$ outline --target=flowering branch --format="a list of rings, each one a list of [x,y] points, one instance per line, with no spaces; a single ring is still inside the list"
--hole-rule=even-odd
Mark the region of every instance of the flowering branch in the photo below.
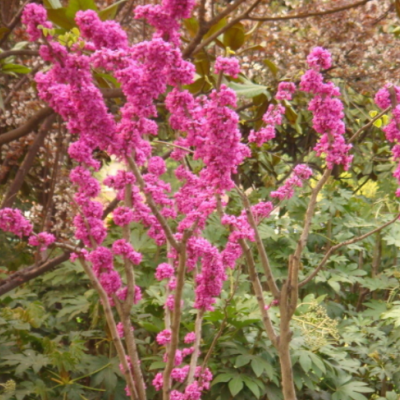
[[[252,283],[261,314],[265,330],[269,338],[274,346],[278,347],[279,340],[271,321],[267,310],[263,295],[263,292],[261,284],[256,272],[255,263],[251,250],[247,244],[244,239],[240,239],[239,242],[245,256],[246,261],[249,272],[249,276]]]
[[[135,177],[141,190],[145,195],[146,199],[151,210],[161,225],[163,229],[168,240],[172,247],[178,251],[180,250],[180,244],[176,241],[172,232],[165,218],[161,214],[158,209],[151,195],[151,194],[145,192],[146,184],[133,158],[128,156],[127,160],[131,170]]]
[[[248,221],[251,227],[254,231],[255,239],[262,266],[263,266],[269,289],[275,298],[278,299],[280,295],[280,292],[273,275],[272,271],[266,251],[261,239],[254,216],[251,210],[251,206],[247,197],[237,186],[236,188],[242,199],[243,204],[245,209]]]
[[[123,373],[130,391],[130,398],[134,400],[138,397],[134,395],[136,390],[133,378],[131,372],[130,368],[127,361],[125,351],[118,333],[114,318],[111,310],[111,306],[107,294],[98,280],[96,276],[91,267],[87,265],[86,261],[81,257],[78,258],[82,266],[89,278],[93,286],[96,290],[99,295],[104,309],[105,315],[110,332],[121,363],[123,367]]]

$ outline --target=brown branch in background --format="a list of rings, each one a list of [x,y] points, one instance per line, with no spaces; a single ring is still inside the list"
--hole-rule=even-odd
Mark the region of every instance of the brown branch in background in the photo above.
[[[53,114],[55,112],[49,107],[45,107],[40,110],[36,115],[31,118],[23,125],[15,129],[0,135],[0,146],[27,135],[36,129],[43,120]]]
[[[335,8],[329,10],[298,14],[296,15],[290,15],[275,17],[254,17],[250,16],[246,19],[257,21],[269,22],[286,20],[298,19],[302,19],[306,18],[323,16],[344,11],[354,8],[362,6],[366,4],[372,0],[363,0],[358,2],[344,6]]]
[[[66,252],[61,255],[48,261],[45,261],[41,263],[32,265],[28,267],[14,273],[7,278],[0,281],[0,296],[5,294],[27,282],[47,272],[48,272],[62,263],[68,260],[70,256],[70,252]]]
[[[49,107],[43,108],[35,115],[21,126],[15,129],[5,133],[0,134],[0,146],[10,142],[26,135],[30,133],[37,128],[38,125],[47,117],[55,112]],[[124,97],[122,90],[118,88],[113,89],[109,89],[100,89],[102,94],[105,99],[112,98],[119,98]]]
[[[51,128],[56,117],[54,114],[48,117],[39,131],[33,143],[30,147],[25,157],[23,162],[18,171],[4,198],[0,208],[11,207],[18,193],[21,188],[23,183],[26,176],[33,164],[36,156],[40,148],[43,144],[46,136]]]
[[[26,0],[20,8],[10,23],[5,26],[8,30],[8,31],[4,33],[3,37],[0,40],[0,47],[4,44],[8,37],[19,23],[22,13],[25,7],[30,1],[31,0]]]
[[[394,219],[369,232],[365,234],[338,244],[330,248],[320,263],[314,271],[307,277],[303,281],[299,283],[299,288],[303,287],[313,279],[325,265],[328,260],[333,253],[340,248],[357,242],[362,240],[373,234],[378,232],[390,225],[399,220],[400,214],[398,214]]]
[[[29,281],[44,274],[57,267],[64,262],[69,260],[70,255],[72,251],[68,251],[48,261],[42,261],[41,263],[32,265],[14,273],[4,280],[0,280],[0,296],[3,295]],[[110,213],[115,209],[119,202],[119,199],[114,199],[109,205],[103,213],[102,219],[105,219],[109,213]]]
[[[384,115],[392,109],[391,105],[390,107],[387,108],[373,118],[365,125],[358,129],[351,137],[348,142],[351,143],[365,130],[372,126],[374,122],[381,118]]]
[[[9,51],[0,52],[0,60],[12,56],[38,56],[39,54],[40,53],[36,50],[7,50]]]
[[[262,1],[260,0],[256,0],[249,8],[237,17],[232,20],[225,26],[202,42],[191,52],[191,55],[197,54],[199,52],[205,47],[217,38],[217,37],[242,20],[246,19],[251,11],[258,6],[258,4]]]

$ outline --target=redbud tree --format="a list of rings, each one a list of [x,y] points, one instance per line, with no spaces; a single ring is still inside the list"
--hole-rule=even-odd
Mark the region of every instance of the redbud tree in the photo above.
[[[64,121],[73,138],[67,152],[74,166],[68,176],[76,194],[69,200],[73,214],[74,237],[58,238],[53,232],[35,231],[33,225],[18,208],[3,207],[0,211],[0,228],[28,241],[35,250],[37,262],[41,261],[49,247],[71,251],[70,259],[82,266],[99,296],[126,382],[126,396],[133,400],[148,399],[146,383],[150,381],[163,400],[198,400],[210,387],[213,376],[207,365],[209,352],[200,351],[205,315],[212,310],[229,272],[244,263],[258,306],[265,332],[279,356],[282,392],[284,400],[295,400],[296,396],[290,352],[291,320],[298,304],[299,290],[315,277],[339,248],[362,240],[396,221],[398,217],[365,234],[330,247],[313,272],[299,281],[302,254],[307,244],[321,189],[329,181],[334,166],[351,167],[352,143],[365,127],[347,138],[340,88],[325,79],[324,72],[333,66],[329,51],[320,47],[311,48],[307,59],[308,69],[302,76],[299,84],[285,81],[279,83],[264,115],[261,128],[252,130],[245,141],[241,135],[236,93],[226,85],[241,74],[240,61],[229,52],[217,57],[213,66],[216,79],[208,93],[194,94],[184,88],[195,80],[195,66],[182,56],[180,32],[180,20],[190,17],[195,3],[190,0],[164,0],[162,4],[138,6],[134,11],[136,19],[145,19],[156,30],[151,40],[131,45],[124,30],[115,21],[102,21],[93,10],[79,11],[74,18],[80,33],[72,40],[60,40],[43,7],[33,3],[26,6],[22,18],[31,41],[41,42],[40,57],[49,67],[35,76],[38,94]],[[308,95],[313,128],[320,136],[313,150],[323,161],[323,172],[316,172],[306,162],[295,165],[283,183],[270,193],[270,199],[252,204],[236,177],[240,165],[251,156],[250,146],[260,147],[277,136],[276,127],[285,123],[285,107],[299,90]],[[148,377],[143,374],[131,313],[132,307],[143,299],[141,289],[136,283],[137,272],[141,269],[142,255],[131,244],[130,224],[141,224],[158,247],[165,249],[165,258],[154,270],[155,278],[165,285],[164,328],[155,339],[164,350],[165,368]],[[296,248],[286,261],[286,277],[282,284],[275,279],[269,260],[268,251],[258,232],[259,224],[279,210],[282,202],[309,183],[311,176],[314,181]],[[388,140],[394,143],[393,154],[395,161],[400,160],[400,87],[388,85],[377,93],[375,102],[386,113],[393,109],[393,119],[384,129]],[[119,227],[120,237],[109,246],[104,244],[108,234],[107,226],[103,220],[104,207],[98,198],[106,186],[117,192],[117,204],[112,213],[113,223]],[[118,82],[123,100],[118,111],[112,113],[105,102],[106,92],[97,86],[93,71],[108,72]],[[163,157],[154,154],[152,144],[160,133],[157,122],[160,106],[168,113],[168,124],[175,140],[165,143],[172,149]],[[227,232],[227,241],[223,247],[206,239],[203,233],[211,216],[217,216]],[[99,150],[106,152],[119,167],[118,171],[101,181],[97,178],[102,165],[93,154]],[[193,307],[195,316],[195,330],[182,336],[182,308]],[[166,159],[173,159],[178,166],[173,172],[180,185],[174,190],[166,178]],[[233,193],[240,197],[242,208],[238,214],[227,213],[227,205]],[[195,297],[193,304],[184,304],[183,291],[185,283],[193,286]],[[273,323],[270,317],[271,306],[279,309],[279,324]],[[267,302],[263,279],[273,300]],[[393,175],[400,181],[400,166]]]

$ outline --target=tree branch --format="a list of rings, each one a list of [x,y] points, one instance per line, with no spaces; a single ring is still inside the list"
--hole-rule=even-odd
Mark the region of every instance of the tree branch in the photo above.
[[[260,258],[261,264],[262,264],[269,288],[271,292],[276,299],[279,299],[280,293],[279,289],[274,278],[267,254],[265,248],[258,231],[257,225],[255,221],[254,216],[251,210],[251,206],[247,197],[237,186],[236,188],[242,199],[245,209],[248,221],[250,225],[254,231],[256,244]]]
[[[351,143],[358,137],[360,133],[372,126],[374,122],[381,118],[384,115],[392,109],[392,106],[391,106],[387,108],[373,118],[365,125],[358,129],[351,137],[348,142]]]
[[[16,196],[20,190],[26,176],[33,164],[36,156],[40,148],[43,144],[45,138],[52,126],[56,116],[54,114],[48,117],[39,131],[33,143],[30,147],[28,152],[25,157],[23,162],[18,171],[10,187],[5,196],[0,208],[11,207],[14,202]]]
[[[245,19],[257,21],[269,22],[287,20],[298,19],[302,19],[312,17],[316,17],[323,16],[343,11],[362,6],[366,4],[372,0],[363,0],[358,2],[344,6],[335,8],[328,10],[316,12],[298,14],[296,15],[289,15],[277,17],[252,17],[250,16]]]
[[[36,50],[10,50],[6,51],[0,52],[0,60],[12,56],[38,56],[39,54],[40,53]]]
[[[299,283],[299,288],[304,286],[313,279],[324,266],[333,252],[334,252],[340,248],[357,242],[362,240],[373,234],[378,232],[397,221],[400,217],[399,213],[394,219],[371,231],[365,234],[338,244],[330,248],[320,263],[314,271],[307,277],[303,281]]]
[[[253,286],[256,297],[262,317],[263,324],[266,332],[273,345],[277,348],[278,346],[278,338],[275,332],[275,330],[269,317],[268,311],[266,310],[265,305],[262,288],[261,284],[257,275],[254,259],[251,251],[244,239],[240,239],[239,243],[242,249],[246,259],[249,272],[249,276]]]
[[[127,361],[125,351],[118,333],[113,315],[108,297],[106,293],[95,275],[91,267],[87,265],[85,260],[80,256],[79,260],[84,270],[91,281],[92,285],[99,295],[104,311],[107,323],[116,349],[121,363],[123,367],[123,373],[130,391],[130,399],[135,400],[136,398],[135,393],[136,389],[135,387],[133,378]]]
[[[32,265],[14,273],[10,276],[4,280],[0,280],[0,296],[3,295],[17,287],[41,275],[60,265],[62,263],[69,260],[70,255],[72,250],[63,253],[63,254],[52,259],[48,261],[44,261],[41,263]],[[109,213],[110,213],[115,209],[119,202],[119,199],[114,199],[104,211],[103,214],[102,219],[105,219]]]
[[[261,1],[262,0],[256,0],[247,10],[231,21],[225,26],[206,39],[205,41],[201,43],[192,51],[192,55],[197,53],[199,52],[205,47],[218,37],[220,35],[240,21],[247,18],[249,14]]]
[[[10,142],[26,135],[35,130],[40,123],[54,112],[50,107],[46,107],[41,109],[38,113],[26,122],[21,126],[15,129],[0,135],[0,146]],[[121,89],[117,88],[105,88],[100,90],[103,95],[104,99],[114,98],[118,98],[125,97]]]
[[[151,195],[146,192],[146,185],[140,172],[133,158],[128,156],[128,163],[137,181],[141,191],[144,193],[148,204],[151,210],[161,225],[164,231],[168,241],[170,242],[171,246],[175,248],[179,252],[180,245],[175,239],[172,231],[166,220],[163,216],[159,211]]]

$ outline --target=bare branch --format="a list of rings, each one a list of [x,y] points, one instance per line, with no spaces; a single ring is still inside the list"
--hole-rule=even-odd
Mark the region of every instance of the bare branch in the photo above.
[[[340,248],[357,242],[362,240],[380,231],[390,225],[399,220],[400,214],[398,214],[394,219],[384,224],[377,228],[370,231],[363,235],[357,237],[338,244],[330,248],[320,263],[314,271],[307,277],[303,281],[299,283],[299,288],[303,287],[313,279],[325,265],[329,259],[333,252],[334,252]]]
[[[45,138],[52,126],[55,119],[55,114],[54,114],[47,118],[36,137],[33,143],[30,147],[28,152],[13,181],[8,191],[5,196],[0,208],[11,207],[14,202],[16,196],[21,188],[23,183],[26,176],[33,164],[38,151],[43,144]]]
[[[193,50],[191,54],[193,55],[199,52],[205,47],[217,38],[217,37],[242,20],[247,18],[249,14],[261,1],[262,0],[256,0],[248,9],[237,17],[232,20],[225,26],[206,39],[205,41],[201,43]]]
[[[312,17],[316,17],[323,16],[343,11],[362,6],[366,4],[372,0],[363,0],[358,2],[344,6],[335,8],[328,10],[316,12],[298,14],[296,15],[289,15],[277,17],[252,17],[250,16],[245,19],[257,21],[269,22],[287,20],[298,19],[302,19]]]
[[[0,52],[0,60],[12,56],[38,56],[39,54],[40,53],[36,50],[10,50],[8,51]]]
[[[374,122],[381,118],[384,115],[392,109],[391,105],[390,107],[387,108],[373,118],[365,125],[358,129],[352,136],[349,140],[349,143],[351,143],[365,130],[372,126]]]
[[[17,128],[6,133],[0,135],[0,146],[10,142],[26,135],[30,133],[37,128],[40,123],[46,118],[55,112],[49,107],[45,107],[38,112],[35,116],[30,119],[23,125]]]

